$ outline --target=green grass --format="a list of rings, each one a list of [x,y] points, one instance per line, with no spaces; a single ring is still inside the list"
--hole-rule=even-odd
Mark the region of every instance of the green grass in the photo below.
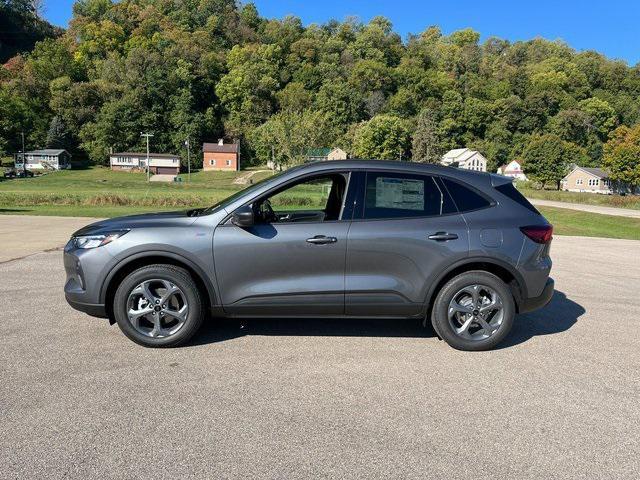
[[[110,212],[108,216],[117,216],[121,211],[127,213],[152,209],[170,209],[208,206],[232,194],[246,186],[233,184],[234,179],[247,172],[196,172],[191,174],[191,182],[187,182],[187,174],[180,175],[184,181],[175,183],[147,182],[145,173],[114,172],[107,168],[96,167],[83,170],[75,170],[52,172],[35,178],[6,180],[0,182],[0,213],[17,213],[10,210],[22,210],[22,213],[52,215],[86,216],[98,212]],[[270,176],[272,172],[258,172],[252,178],[254,182]]]
[[[551,207],[537,207],[541,212],[554,227],[554,234],[562,235],[596,237],[640,240],[640,219],[598,214],[567,209]]]
[[[233,179],[247,172],[196,172],[192,174],[190,183],[186,183],[186,174],[181,175],[183,182],[169,183],[147,183],[145,173],[114,172],[106,168],[95,167],[84,170],[75,170],[54,172],[31,179],[19,179],[0,181],[0,214],[57,215],[61,216],[110,217],[156,211],[177,210],[210,205],[245,187],[233,184]],[[540,207],[541,212],[554,224],[556,234],[619,238],[640,240],[640,219],[603,215],[558,208]],[[271,199],[273,206],[280,210],[290,210],[315,208],[326,203],[327,187],[321,184],[298,186]],[[561,195],[566,201],[577,202],[576,195],[585,203],[584,198],[593,198],[593,202],[600,205],[610,205],[610,197],[592,194],[580,194],[544,191],[539,193],[546,195]],[[252,177],[255,182],[270,176],[271,172],[259,172]],[[633,197],[617,197],[637,201]],[[525,189],[527,194],[532,190]]]
[[[640,196],[634,195],[628,195],[624,196],[616,195],[607,195],[592,193],[569,192],[554,190],[539,190],[532,188],[528,182],[517,182],[515,186],[527,197],[533,199],[538,199],[565,202],[624,208],[636,209],[640,210]]]

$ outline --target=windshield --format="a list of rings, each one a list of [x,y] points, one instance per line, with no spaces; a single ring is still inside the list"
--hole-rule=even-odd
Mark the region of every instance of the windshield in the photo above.
[[[197,211],[197,215],[205,215],[213,213],[219,209],[223,208],[237,199],[263,186],[264,184],[273,180],[285,173],[285,170],[275,175],[263,179],[256,183],[251,185],[246,188],[239,191],[220,201],[209,207],[207,207],[201,210]]]

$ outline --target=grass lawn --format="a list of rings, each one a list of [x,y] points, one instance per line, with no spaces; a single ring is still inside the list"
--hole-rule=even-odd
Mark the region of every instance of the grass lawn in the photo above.
[[[516,182],[517,187],[527,198],[576,203],[614,207],[636,209],[640,210],[640,196],[636,195],[628,195],[624,196],[616,195],[607,195],[592,193],[569,192],[554,190],[539,190],[531,188],[527,182]]]
[[[554,227],[554,235],[563,235],[614,238],[640,240],[640,219],[598,214],[567,209],[550,207],[537,207],[541,212]]]
[[[116,172],[100,167],[85,169],[54,172],[31,179],[0,180],[0,214],[57,215],[63,216],[108,217],[155,211],[177,210],[210,205],[232,194],[246,186],[233,184],[233,180],[247,172],[197,172],[192,174],[190,183],[186,183],[186,174],[181,175],[183,182],[167,183],[147,182],[145,173]],[[640,241],[640,219],[603,215],[558,208],[540,207],[541,212],[554,224],[556,234],[635,239]],[[315,207],[325,203],[329,187],[322,182],[296,187],[272,199],[273,206],[285,210]],[[545,191],[540,194],[560,195],[569,201],[586,203],[584,199],[588,198],[599,205],[610,205],[609,201],[614,197],[591,194],[581,194]],[[270,176],[272,172],[258,172],[252,178],[254,182]],[[617,197],[637,201],[632,197]],[[531,190],[524,189],[527,196]]]
[[[187,184],[187,174],[181,175],[183,181],[171,183],[157,182],[147,182],[145,173],[114,172],[107,168],[95,167],[84,170],[72,170],[52,172],[35,178],[4,180],[0,181],[0,213],[17,213],[51,215],[84,216],[95,215],[108,216],[152,210],[182,209],[193,207],[208,206],[245,187],[233,184],[233,180],[247,172],[196,172],[191,175],[191,182]],[[271,172],[257,172],[251,179],[256,182],[271,175]]]

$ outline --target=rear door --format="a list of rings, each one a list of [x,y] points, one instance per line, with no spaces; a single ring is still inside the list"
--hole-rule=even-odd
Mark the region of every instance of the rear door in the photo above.
[[[423,310],[429,286],[447,266],[468,255],[468,234],[465,220],[458,212],[439,179],[432,176],[380,171],[370,171],[361,175],[361,198],[348,234],[345,285],[345,311],[347,315],[368,316],[410,316],[420,314]]]

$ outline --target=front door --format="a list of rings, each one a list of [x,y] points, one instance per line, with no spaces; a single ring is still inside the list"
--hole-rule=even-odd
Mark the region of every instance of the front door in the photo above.
[[[347,234],[352,213],[344,207],[349,177],[348,173],[333,173],[310,177],[268,194],[252,203],[256,222],[252,227],[242,228],[227,222],[217,228],[214,234],[214,261],[222,303],[226,312],[232,315],[252,316],[287,315],[292,316],[344,314],[344,272]]]
[[[365,179],[364,200],[355,215],[348,237],[345,285],[345,310],[347,315],[368,316],[412,316],[423,313],[428,288],[434,280],[447,266],[468,255],[468,231],[464,218],[457,211],[442,183],[436,177],[392,172],[368,172]]]

